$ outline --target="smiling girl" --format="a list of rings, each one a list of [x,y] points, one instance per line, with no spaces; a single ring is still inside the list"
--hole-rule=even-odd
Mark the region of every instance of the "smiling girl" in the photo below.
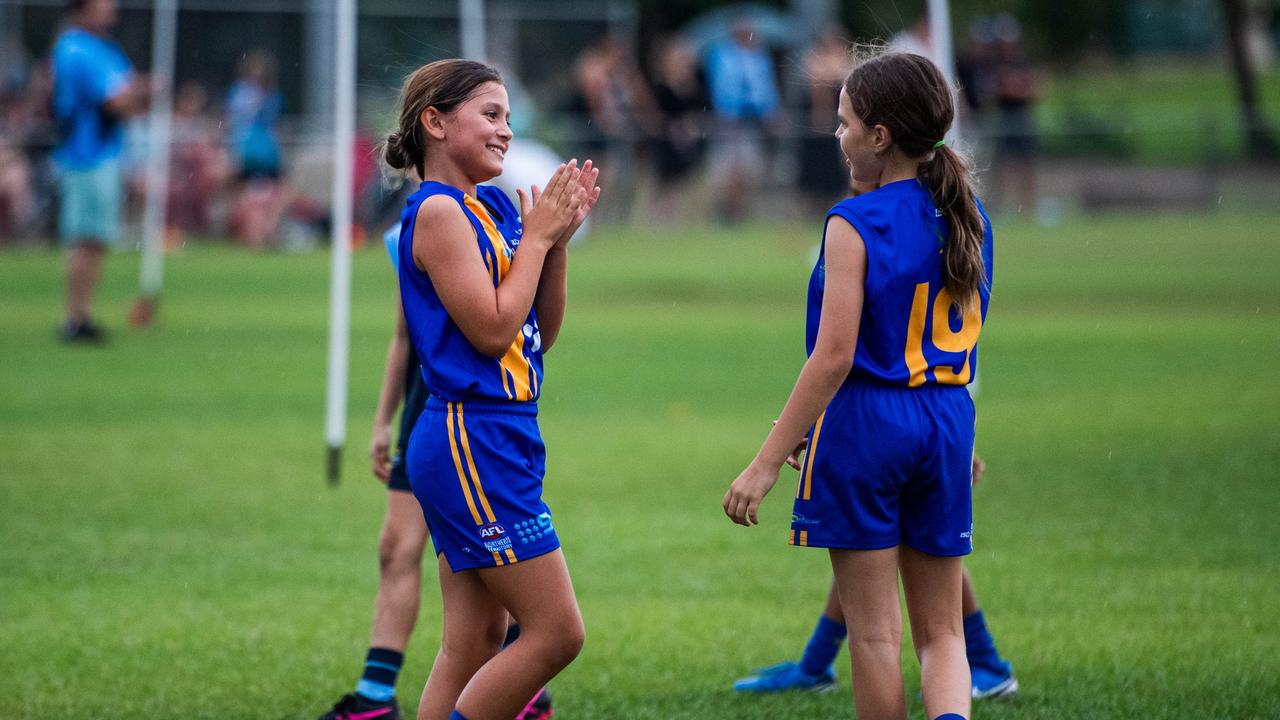
[[[791,543],[828,549],[848,634],[857,718],[866,720],[907,718],[899,657],[902,628],[897,582],[902,575],[928,718],[968,718],[971,692],[962,623],[961,557],[972,550],[971,470],[975,409],[965,388],[977,369],[977,341],[989,303],[993,244],[990,225],[972,189],[965,163],[943,140],[954,117],[951,88],[935,65],[916,54],[885,54],[863,62],[846,77],[839,98],[837,137],[855,181],[879,188],[839,203],[828,213],[821,252],[810,282],[806,338],[809,357],[780,416],[753,462],[735,479],[722,502],[726,515],[743,526],[758,523],[758,505],[777,481],[780,465],[808,446],[794,505]]]
[[[498,189],[480,184],[500,175],[511,138],[507,93],[497,72],[484,64],[462,60],[444,60],[425,65],[410,75],[402,89],[399,128],[386,139],[384,158],[393,169],[412,169],[423,181],[403,212],[398,271],[405,319],[430,397],[411,434],[406,462],[409,479],[424,514],[438,558],[444,620],[442,642],[420,702],[419,720],[511,720],[540,688],[577,656],[583,641],[583,624],[550,511],[541,496],[546,457],[536,417],[543,375],[543,354],[555,343],[566,307],[566,243],[598,200],[597,173],[589,160],[579,169],[574,161],[560,166],[544,188],[520,192],[521,212]],[[508,613],[522,626],[519,639],[499,653],[507,629]]]

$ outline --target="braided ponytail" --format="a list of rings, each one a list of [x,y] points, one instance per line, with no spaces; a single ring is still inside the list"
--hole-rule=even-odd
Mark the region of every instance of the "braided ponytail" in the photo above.
[[[945,287],[963,313],[970,309],[976,298],[976,292],[986,280],[986,270],[982,254],[985,232],[983,220],[978,208],[970,172],[963,158],[955,151],[945,145],[934,151],[933,158],[920,164],[919,176],[948,225],[948,237],[944,249]]]

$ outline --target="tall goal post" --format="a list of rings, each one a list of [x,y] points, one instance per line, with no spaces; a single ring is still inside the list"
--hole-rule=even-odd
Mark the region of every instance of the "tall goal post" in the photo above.
[[[347,387],[349,356],[351,282],[351,230],[353,215],[353,152],[355,105],[355,49],[356,9],[355,0],[336,0],[336,34],[334,128],[332,147],[334,166],[332,190],[331,265],[328,371],[325,430],[327,449],[327,480],[332,485],[338,484],[341,472],[341,452],[345,442],[347,406]]]

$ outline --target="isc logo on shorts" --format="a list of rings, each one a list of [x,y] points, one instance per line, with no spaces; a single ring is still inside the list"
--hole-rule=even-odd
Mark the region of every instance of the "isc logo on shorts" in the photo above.
[[[503,537],[506,533],[502,526],[498,524],[492,524],[481,527],[479,530],[480,538],[488,540]]]

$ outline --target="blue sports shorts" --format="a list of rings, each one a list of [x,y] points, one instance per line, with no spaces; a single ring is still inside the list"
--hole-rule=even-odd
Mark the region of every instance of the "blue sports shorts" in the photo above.
[[[910,389],[851,380],[841,387],[810,433],[793,512],[790,544],[804,546],[865,550],[889,548],[902,544],[933,556],[960,556],[972,551],[971,467],[974,437],[974,405],[964,387],[929,385]]]
[[[59,214],[59,234],[62,245],[67,248],[84,242],[110,247],[118,243],[121,235],[122,190],[123,180],[119,162],[115,159],[106,159],[94,168],[84,169],[61,168],[58,175],[60,209]]]
[[[406,465],[412,489],[422,507],[436,553],[443,553],[452,571],[502,566],[546,554],[560,547],[549,510],[541,497],[545,466],[545,449],[538,426],[536,404],[499,401],[470,401],[450,402],[431,395],[410,436]]]

